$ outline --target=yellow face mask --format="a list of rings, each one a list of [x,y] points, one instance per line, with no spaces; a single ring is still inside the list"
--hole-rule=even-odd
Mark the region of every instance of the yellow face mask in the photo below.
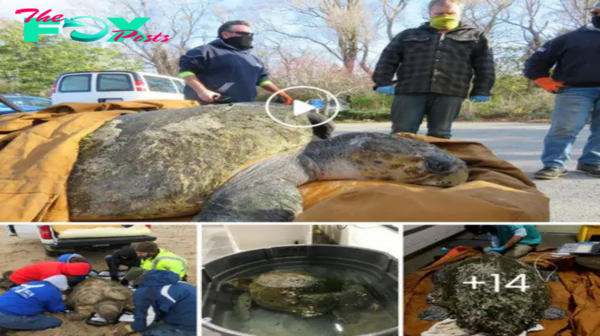
[[[460,19],[457,15],[453,15],[451,14],[449,15],[443,15],[431,18],[430,22],[430,26],[436,29],[441,30],[451,30],[457,28],[460,24]]]

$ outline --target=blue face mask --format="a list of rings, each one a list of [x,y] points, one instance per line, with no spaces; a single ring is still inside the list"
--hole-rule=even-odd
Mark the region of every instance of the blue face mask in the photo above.
[[[600,16],[596,15],[594,16],[592,16],[592,20],[591,21],[592,25],[596,28],[599,28],[600,30]]]

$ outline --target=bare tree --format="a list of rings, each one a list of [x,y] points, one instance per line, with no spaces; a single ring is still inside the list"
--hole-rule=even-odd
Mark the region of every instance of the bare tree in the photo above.
[[[503,17],[499,19],[505,23],[511,25],[520,29],[521,31],[525,49],[524,56],[526,58],[530,57],[535,51],[541,47],[547,37],[547,29],[551,20],[542,18],[542,9],[544,5],[541,0],[522,0],[519,4],[519,12],[515,11],[505,12]]]
[[[395,22],[398,17],[406,7],[410,1],[406,0],[381,0],[382,19],[383,19],[387,36],[390,41],[394,38],[393,26]]]
[[[589,16],[590,18],[589,10],[598,0],[559,0],[559,4],[555,10],[555,14],[561,21],[567,30],[576,29],[589,23]]]
[[[124,10],[121,15],[129,21],[137,17],[148,17],[152,18],[139,29],[142,34],[155,36],[159,33],[170,36],[170,40],[166,42],[135,42],[129,38],[122,42],[130,53],[140,57],[147,66],[154,68],[160,74],[175,76],[178,74],[178,61],[180,56],[193,47],[192,42],[201,40],[205,37],[200,34],[205,23],[209,5],[208,0],[190,1],[183,0],[161,1],[135,0],[112,0],[112,5]]]
[[[495,27],[499,24],[499,19],[500,15],[508,10],[510,6],[514,4],[515,0],[466,0],[464,8],[463,20],[477,27],[481,30],[488,36],[490,36]]]
[[[287,27],[280,27],[268,21],[264,22],[266,30],[286,37],[308,41],[321,47],[341,62],[348,73],[353,73],[360,52],[368,52],[368,45],[375,39],[377,22],[374,10],[368,7],[365,0],[289,0],[287,4],[282,5],[282,11],[294,14],[296,18],[292,23],[302,28],[297,32],[290,33]],[[366,67],[366,63],[361,64]]]

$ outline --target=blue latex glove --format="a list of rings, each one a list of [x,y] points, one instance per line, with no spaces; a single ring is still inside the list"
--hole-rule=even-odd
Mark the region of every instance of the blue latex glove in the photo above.
[[[491,248],[486,251],[486,253],[493,252],[497,252],[499,253],[504,251],[505,249],[504,247],[501,247],[497,248]]]
[[[389,86],[378,87],[376,88],[376,92],[382,94],[394,95],[395,93],[395,89],[393,85],[389,85]]]
[[[473,96],[469,98],[470,100],[470,101],[478,103],[487,102],[489,101],[491,97],[489,96]]]

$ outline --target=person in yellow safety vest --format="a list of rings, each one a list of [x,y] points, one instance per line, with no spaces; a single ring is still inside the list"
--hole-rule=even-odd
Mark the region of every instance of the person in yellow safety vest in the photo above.
[[[141,268],[149,271],[152,270],[167,270],[175,273],[179,275],[182,281],[186,281],[188,268],[187,264],[187,260],[163,248],[159,248],[157,244],[153,242],[142,242],[137,245],[135,249],[138,256],[141,260]]]

